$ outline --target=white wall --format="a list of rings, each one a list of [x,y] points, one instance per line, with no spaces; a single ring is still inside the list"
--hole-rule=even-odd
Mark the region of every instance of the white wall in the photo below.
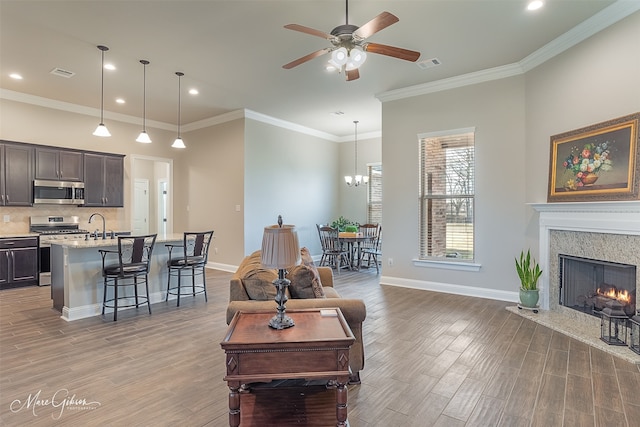
[[[358,187],[349,187],[345,184],[344,175],[354,175],[354,158],[355,154],[354,145],[354,141],[339,143],[340,173],[339,181],[340,185],[340,210],[338,214],[335,218],[327,218],[327,222],[331,222],[341,215],[353,221],[363,224],[367,222],[367,190],[368,186],[362,185]],[[357,170],[359,174],[366,175],[368,164],[381,162],[382,152],[382,138],[372,138],[374,139],[358,140],[358,161]],[[383,180],[385,171],[383,166]]]
[[[308,247],[312,255],[320,255],[321,251],[316,224],[325,222],[339,213],[338,200],[340,180],[339,173],[338,144],[246,118],[245,122],[244,183],[244,254],[249,254],[261,247],[264,226],[275,224],[278,215],[282,215],[285,224],[296,224],[300,245]]]
[[[537,256],[538,218],[525,203],[546,201],[549,169],[550,136],[570,130],[640,111],[640,54],[640,13],[636,13],[523,75],[502,80],[384,103],[383,108],[384,225],[385,230],[383,282],[421,288],[436,288],[459,293],[508,297],[517,290],[517,278],[513,265],[513,257],[523,248],[530,247]],[[476,261],[482,265],[479,272],[463,272],[413,266],[411,260],[418,255],[417,154],[417,133],[476,126]],[[388,258],[394,258],[394,267],[387,266]]]
[[[524,76],[505,79],[421,96],[383,103],[383,133],[382,154],[384,173],[383,183],[384,273],[383,282],[428,288],[443,284],[506,291],[513,289],[512,281],[517,279],[512,271],[513,256],[523,245],[525,212],[523,187],[525,162],[524,147],[525,137]],[[413,266],[412,260],[418,258],[418,197],[419,155],[418,134],[457,129],[475,127],[476,162],[475,241],[476,262],[482,265],[479,272],[466,272]],[[393,258],[393,266],[388,265],[388,258]]]
[[[589,39],[526,74],[526,102],[527,120],[526,155],[528,159],[539,159],[539,162],[527,162],[525,187],[527,203],[547,202],[548,179],[532,179],[542,174],[547,178],[551,136],[640,111],[640,32],[640,12],[636,12],[618,23],[600,32]],[[527,236],[531,246],[537,246],[538,234],[538,215],[530,209],[527,227]]]

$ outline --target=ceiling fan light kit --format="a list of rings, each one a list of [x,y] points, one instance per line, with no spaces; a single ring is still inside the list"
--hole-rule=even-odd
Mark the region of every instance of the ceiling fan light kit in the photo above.
[[[348,0],[346,0],[346,23],[336,27],[329,33],[296,24],[287,24],[284,28],[323,38],[329,41],[333,46],[311,53],[282,66],[286,69],[291,69],[326,53],[332,52],[329,64],[340,71],[344,71],[347,82],[359,78],[358,68],[366,61],[367,52],[388,56],[412,62],[417,61],[420,56],[420,52],[405,49],[376,43],[366,42],[367,38],[400,20],[396,16],[388,12],[382,12],[364,25],[360,27],[348,24]]]

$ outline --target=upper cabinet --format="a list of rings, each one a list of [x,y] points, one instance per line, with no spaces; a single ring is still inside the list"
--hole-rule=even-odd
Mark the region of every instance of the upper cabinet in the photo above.
[[[20,144],[0,143],[0,205],[5,206],[32,206],[33,157],[34,149],[29,146]]]
[[[66,181],[83,181],[83,153],[77,151],[42,148],[39,147],[35,149],[35,179],[40,179]]]
[[[92,207],[123,207],[124,195],[123,197],[124,177],[124,163],[122,155],[115,155],[84,153],[84,160],[85,206]]]

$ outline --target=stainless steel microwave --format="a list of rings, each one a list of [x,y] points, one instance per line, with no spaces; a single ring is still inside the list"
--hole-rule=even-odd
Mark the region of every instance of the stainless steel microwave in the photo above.
[[[57,204],[80,205],[84,205],[84,182],[78,182],[55,181],[45,180],[34,180],[33,191],[33,204]]]

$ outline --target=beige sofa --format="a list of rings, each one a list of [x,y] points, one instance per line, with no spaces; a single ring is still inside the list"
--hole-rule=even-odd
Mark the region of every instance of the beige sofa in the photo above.
[[[317,267],[323,290],[326,298],[308,298],[302,299],[290,298],[286,304],[287,309],[325,308],[336,307],[340,309],[356,340],[350,350],[350,366],[351,374],[350,383],[360,383],[359,372],[364,366],[364,349],[362,337],[362,324],[366,317],[366,308],[364,302],[359,299],[349,299],[341,298],[337,291],[333,288],[333,273],[330,267]],[[250,294],[256,297],[255,282],[249,285],[247,277],[251,275],[253,269],[258,270],[262,269],[259,262],[260,252],[258,251],[253,254],[244,258],[241,264],[230,280],[230,298],[226,315],[228,325],[237,311],[267,311],[271,310],[276,311],[276,304],[270,294],[266,300],[268,293],[275,293],[275,288],[271,282],[264,280],[265,294],[262,300],[251,299]]]

